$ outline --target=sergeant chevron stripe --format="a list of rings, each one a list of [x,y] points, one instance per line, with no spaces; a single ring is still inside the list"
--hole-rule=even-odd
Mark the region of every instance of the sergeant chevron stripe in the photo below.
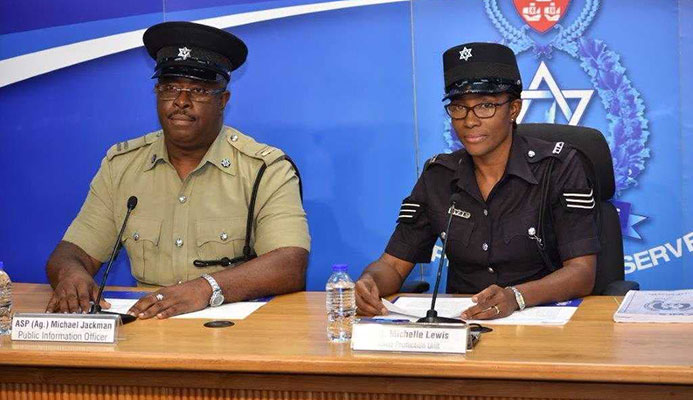
[[[409,223],[413,222],[416,218],[421,209],[421,204],[408,202],[402,202],[398,217],[397,222],[402,222]]]
[[[592,209],[595,205],[595,201],[593,195],[593,189],[590,189],[589,192],[586,190],[572,190],[568,192],[563,192],[563,196],[567,208],[588,209]]]

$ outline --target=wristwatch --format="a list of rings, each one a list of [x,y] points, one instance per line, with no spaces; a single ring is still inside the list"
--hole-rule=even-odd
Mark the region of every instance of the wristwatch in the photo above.
[[[208,274],[201,275],[211,286],[213,291],[208,304],[212,307],[216,307],[221,305],[224,301],[224,297],[220,287],[214,278]]]
[[[515,296],[516,301],[519,307],[520,311],[524,310],[526,306],[523,295],[522,294],[517,288],[513,286],[509,286],[508,288],[512,290]]]

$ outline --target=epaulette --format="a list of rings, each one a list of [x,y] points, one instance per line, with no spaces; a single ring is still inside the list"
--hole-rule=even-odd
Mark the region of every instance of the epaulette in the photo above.
[[[285,153],[279,149],[262,143],[258,143],[253,139],[232,128],[227,128],[226,134],[228,143],[242,153],[250,157],[262,160],[268,166],[280,159],[284,158]]]
[[[543,160],[547,158],[552,157],[561,161],[565,160],[572,148],[569,144],[561,141],[557,142],[551,142],[539,139],[527,137],[527,146],[528,150],[525,156],[526,160],[530,163],[535,163]]]
[[[164,131],[156,131],[139,137],[118,143],[110,147],[107,153],[107,159],[110,160],[116,156],[124,154],[135,150],[150,144],[159,139],[162,135]]]
[[[425,162],[424,167],[424,171],[429,168],[435,165],[439,165],[454,171],[458,166],[460,158],[460,154],[457,152],[452,153],[444,153],[438,154],[432,157]]]

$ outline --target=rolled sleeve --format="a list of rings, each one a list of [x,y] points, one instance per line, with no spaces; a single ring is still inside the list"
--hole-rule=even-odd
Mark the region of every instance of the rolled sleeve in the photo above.
[[[75,244],[92,257],[104,263],[108,258],[117,235],[113,212],[113,195],[108,160],[104,157],[99,170],[90,183],[90,187],[87,197],[78,214],[68,228],[62,240]]]
[[[258,191],[254,250],[257,254],[261,255],[282,247],[299,247],[310,251],[310,239],[305,211],[302,206],[298,178],[290,163],[285,161],[278,161],[267,167],[265,174],[260,183],[260,187]]]
[[[588,180],[582,163],[577,152],[573,150],[561,165],[556,174],[552,192],[553,199],[552,206],[553,217],[559,255],[562,261],[581,256],[598,253],[600,249],[600,243],[598,235],[597,214],[600,199],[596,195]],[[575,193],[592,193],[593,208],[585,208],[590,203],[578,203],[581,207],[572,206],[565,200],[566,194]],[[579,199],[590,199],[586,195]]]

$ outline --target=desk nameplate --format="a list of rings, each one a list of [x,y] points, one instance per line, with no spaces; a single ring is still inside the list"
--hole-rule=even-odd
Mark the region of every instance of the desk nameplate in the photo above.
[[[11,337],[13,341],[61,342],[84,343],[116,343],[118,328],[121,324],[120,317],[116,315],[98,314],[62,314],[40,313],[17,313],[13,316]]]
[[[351,348],[355,350],[439,353],[446,353],[465,354],[468,344],[472,342],[469,337],[470,331],[467,324],[436,324],[402,323],[363,319],[353,325]]]

